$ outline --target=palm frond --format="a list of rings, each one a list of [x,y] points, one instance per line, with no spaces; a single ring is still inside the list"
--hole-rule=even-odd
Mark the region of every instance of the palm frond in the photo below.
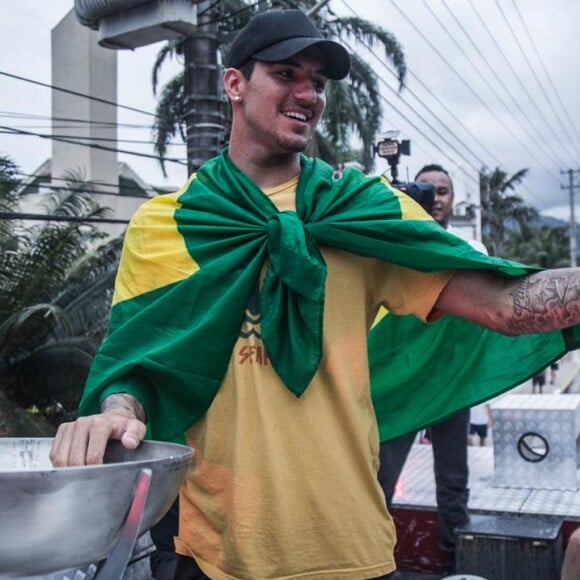
[[[382,45],[386,59],[393,65],[399,81],[399,90],[403,90],[407,71],[403,48],[397,40],[393,33],[367,20],[356,17],[338,17],[331,20],[319,20],[318,24],[326,33],[330,37],[339,39],[344,38],[348,38],[353,39],[362,46],[373,48],[378,45]]]
[[[162,67],[166,60],[174,57],[174,56],[183,54],[183,45],[184,39],[180,38],[181,39],[172,39],[162,46],[156,56],[153,67],[152,74],[152,86],[153,94],[156,95],[159,81],[159,77]]]
[[[7,361],[11,362],[17,360],[43,342],[50,336],[70,336],[72,329],[69,316],[63,309],[51,304],[43,304],[39,303],[19,310],[10,316],[0,324],[0,350],[2,363],[0,367],[6,365]]]
[[[185,107],[184,71],[182,71],[167,83],[163,88],[158,102],[156,108],[156,117],[152,128],[154,143],[154,149],[160,158],[159,162],[164,175],[167,176],[164,159],[167,151],[167,147],[172,138],[179,133],[184,141],[185,139],[185,129],[183,128]]]

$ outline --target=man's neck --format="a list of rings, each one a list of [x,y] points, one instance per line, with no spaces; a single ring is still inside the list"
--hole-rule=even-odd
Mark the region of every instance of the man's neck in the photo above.
[[[288,181],[300,173],[300,154],[284,152],[278,155],[269,152],[262,154],[258,151],[247,148],[236,147],[235,144],[230,143],[229,156],[237,168],[253,181],[256,185],[262,189],[272,188]]]

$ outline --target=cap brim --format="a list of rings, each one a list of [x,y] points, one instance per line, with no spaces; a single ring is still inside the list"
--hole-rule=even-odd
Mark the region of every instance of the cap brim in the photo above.
[[[268,47],[252,55],[252,58],[268,62],[275,62],[285,60],[293,56],[306,49],[314,46],[320,50],[324,63],[326,73],[329,79],[340,80],[346,77],[350,70],[350,56],[343,46],[333,41],[322,39],[315,39],[311,37],[304,38],[291,38]]]

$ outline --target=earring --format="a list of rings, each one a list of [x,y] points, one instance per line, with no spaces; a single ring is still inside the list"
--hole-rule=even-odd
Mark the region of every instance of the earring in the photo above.
[[[238,95],[235,97],[235,101],[239,103],[240,101],[241,103],[242,97]]]

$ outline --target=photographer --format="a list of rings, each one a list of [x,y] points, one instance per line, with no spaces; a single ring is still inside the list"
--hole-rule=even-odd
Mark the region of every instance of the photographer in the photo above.
[[[427,429],[432,444],[438,513],[438,544],[443,553],[445,573],[455,573],[455,528],[466,524],[469,519],[467,505],[469,493],[468,485],[467,447],[470,410],[466,409]],[[434,190],[434,198],[430,199],[427,190],[409,185],[401,190],[412,188],[408,193],[423,205],[433,218],[449,232],[454,233],[449,221],[453,207],[454,194],[452,181],[447,171],[439,165],[426,165],[415,175],[415,181],[419,184],[431,184]],[[389,510],[391,509],[395,485],[417,433],[411,433],[381,445],[378,477],[385,494]],[[487,254],[485,246],[476,240],[468,242],[477,250]]]

